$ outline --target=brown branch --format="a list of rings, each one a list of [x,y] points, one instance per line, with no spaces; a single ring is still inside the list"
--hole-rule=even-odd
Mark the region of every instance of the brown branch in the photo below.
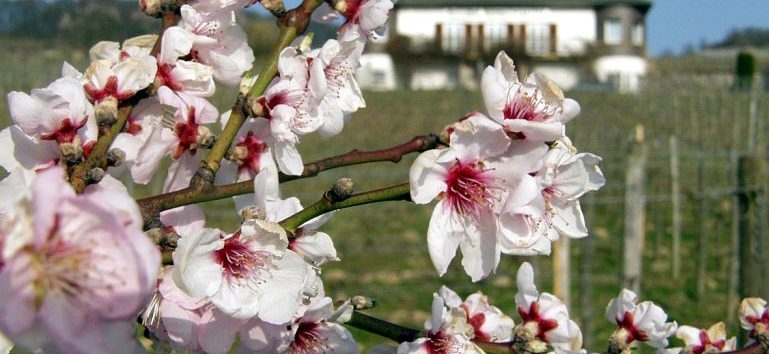
[[[100,129],[100,133],[95,145],[87,159],[80,164],[73,166],[69,179],[69,181],[77,193],[83,193],[89,183],[88,172],[95,168],[100,168],[106,171],[108,164],[107,153],[116,136],[121,132],[133,109],[133,105],[127,105],[119,109],[117,118],[113,124],[105,129]]]
[[[145,229],[157,227],[157,219],[160,212],[182,206],[222,199],[238,195],[253,193],[253,180],[249,180],[241,182],[218,186],[213,186],[206,184],[199,184],[177,191],[158,195],[138,200],[145,223]],[[347,153],[323,159],[305,164],[304,171],[301,176],[294,176],[280,175],[280,181],[284,182],[316,176],[324,171],[336,168],[366,163],[384,161],[399,162],[403,155],[416,152],[421,152],[438,147],[438,139],[435,134],[418,136],[405,143],[388,148],[371,151],[363,151],[353,150]],[[200,181],[202,178],[192,179]]]

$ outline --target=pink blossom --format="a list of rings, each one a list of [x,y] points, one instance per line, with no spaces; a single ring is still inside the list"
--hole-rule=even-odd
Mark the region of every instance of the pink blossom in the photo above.
[[[620,327],[619,332],[618,339],[624,339],[625,344],[630,344],[636,341],[641,341],[645,342],[651,346],[659,349],[667,347],[668,343],[668,338],[676,332],[678,325],[674,322],[667,322],[667,315],[662,308],[649,301],[645,301],[636,305],[637,295],[633,292],[627,289],[623,289],[617,298],[613,299],[609,304],[606,310],[605,317],[611,322],[615,323]]]
[[[504,126],[506,130],[515,138],[522,138],[542,142],[554,141],[564,136],[565,124],[576,116],[579,112],[579,106],[576,101],[564,98],[560,88],[541,74],[536,73],[529,76],[525,83],[519,82],[513,62],[502,50],[497,56],[494,67],[490,66],[485,69],[482,77],[481,86],[484,99],[490,117]]]
[[[433,294],[432,315],[430,319],[426,321],[425,326],[426,332],[425,337],[419,338],[414,341],[401,343],[397,350],[397,354],[451,354],[456,353],[479,354],[484,352],[471,341],[471,336],[473,332],[473,328],[465,322],[465,315],[463,311],[457,308],[451,309],[447,309],[443,299],[437,294]]]
[[[268,323],[253,321],[249,322],[252,327],[247,331],[241,331],[241,342],[245,348],[244,352],[268,352],[268,348],[275,352],[281,353],[304,354],[318,353],[337,354],[351,354],[358,353],[358,347],[349,331],[340,324],[333,322],[332,318],[335,314],[331,298],[320,296],[312,299],[303,314],[294,319],[286,326],[275,327]]]
[[[767,327],[769,327],[769,310],[766,305],[768,304],[762,298],[752,297],[744,299],[741,303],[739,311],[739,317],[742,328],[748,330],[754,335],[756,328],[756,324],[762,324]]]
[[[89,51],[90,62],[94,62],[100,60],[107,60],[114,64],[116,64],[128,58],[139,58],[149,56],[154,45],[158,38],[156,34],[148,34],[126,39],[121,46],[119,42],[101,41],[95,44]]]
[[[726,328],[724,322],[719,322],[714,324],[706,330],[688,326],[680,326],[675,335],[680,339],[684,341],[685,345],[684,351],[688,354],[700,354],[718,352],[732,351],[736,349],[736,338],[734,337],[727,339]]]
[[[319,104],[320,115],[323,123],[319,128],[320,133],[327,136],[338,134],[352,113],[366,105],[359,87],[355,79],[354,74],[358,66],[359,56],[353,43],[336,41],[332,39],[327,41],[320,49],[313,52],[308,58],[312,63],[310,81],[317,82],[315,86],[323,87],[323,96]]]
[[[583,237],[588,235],[587,230],[578,199],[589,191],[599,190],[605,183],[605,179],[597,164],[602,160],[598,156],[588,153],[576,153],[568,141],[558,141],[545,157],[544,167],[536,175],[545,203],[544,222],[547,228],[554,228],[557,233],[570,237]]]
[[[8,103],[11,117],[15,124],[26,134],[37,139],[45,141],[54,141],[60,144],[65,143],[79,143],[84,140],[86,131],[96,131],[96,125],[93,115],[93,108],[86,98],[82,85],[78,80],[71,78],[62,78],[55,81],[46,88],[32,90],[31,95],[15,91],[8,94]]]
[[[235,23],[233,13],[225,11],[212,13],[205,13],[197,11],[193,6],[185,5],[181,8],[181,20],[178,26],[188,31],[192,35],[193,41],[191,52],[192,58],[201,63],[211,66],[215,79],[229,86],[237,86],[240,82],[243,73],[251,69],[254,59],[253,51],[248,45],[246,34],[241,27]]]
[[[104,101],[113,99],[119,102],[129,98],[139,91],[149,86],[153,81],[156,74],[157,66],[155,58],[148,56],[138,57],[128,58],[115,64],[107,60],[100,60],[92,62],[86,71],[84,78],[86,82],[84,88],[94,103],[100,103]]]
[[[428,246],[433,263],[440,275],[444,274],[458,247],[463,253],[463,266],[474,282],[480,280],[495,270],[499,261],[501,238],[506,238],[519,220],[501,219],[500,215],[509,203],[527,203],[537,195],[536,181],[527,173],[537,169],[531,170],[541,158],[547,148],[540,144],[517,144],[511,149],[511,142],[502,128],[490,120],[480,115],[475,115],[453,126],[448,149],[427,151],[417,158],[410,170],[411,196],[416,204],[425,204],[439,197],[439,201],[433,212],[428,230]]]
[[[158,167],[163,157],[170,154],[174,161],[170,166],[164,189],[166,191],[176,190],[186,185],[196,169],[200,156],[197,152],[198,148],[210,137],[210,130],[202,125],[213,123],[218,119],[218,113],[216,108],[204,99],[186,94],[182,92],[175,93],[166,87],[161,87],[158,91],[159,104],[162,110],[154,109],[148,109],[144,111],[145,116],[137,118],[148,123],[141,126],[152,129],[142,135],[145,139],[138,150],[136,160],[130,171],[135,182],[144,184],[148,182]]]
[[[174,281],[190,296],[206,296],[219,309],[226,314],[238,319],[248,319],[255,316],[264,321],[275,324],[287,323],[297,310],[307,277],[307,267],[302,259],[291,251],[287,250],[288,240],[284,230],[278,224],[257,220],[249,220],[242,225],[240,231],[232,235],[223,235],[220,230],[202,229],[181,238],[174,253]]]
[[[394,5],[392,0],[335,0],[333,4],[334,9],[340,12],[346,19],[342,27],[344,29],[350,27],[355,29],[350,31],[356,32],[365,37],[384,34],[389,12]]]
[[[523,262],[519,268],[516,280],[518,292],[515,296],[515,301],[522,320],[521,326],[527,330],[531,336],[549,344],[553,347],[565,350],[577,350],[581,348],[582,340],[581,331],[574,321],[569,318],[568,310],[561,300],[549,293],[539,293],[534,282],[533,269],[529,263]]]
[[[201,97],[209,97],[215,93],[215,85],[213,79],[213,70],[211,66],[196,62],[179,59],[190,54],[194,44],[194,35],[178,26],[173,26],[164,31],[160,52],[157,59],[158,68],[155,82],[157,86],[165,86],[176,92],[182,92]]]
[[[220,311],[204,297],[191,297],[181,290],[173,281],[171,268],[166,268],[158,280],[158,287],[155,297],[143,315],[143,322],[152,331],[154,335],[163,340],[170,341],[173,347],[179,350],[188,350],[194,352],[204,351],[211,354],[223,354],[228,352],[234,343],[236,334],[244,326],[244,321],[231,318]]]
[[[22,201],[13,215],[2,220],[3,263],[0,267],[0,330],[19,346],[27,350],[50,347],[55,347],[57,351],[76,353],[131,353],[135,345],[133,320],[151,294],[160,263],[160,253],[141,231],[142,221],[137,205],[123,190],[97,189],[78,196],[64,180],[62,170],[54,169],[39,174],[33,182],[31,203]]]
[[[513,319],[506,315],[498,308],[490,304],[488,298],[480,291],[468,296],[466,300],[462,301],[456,293],[443,285],[438,292],[445,304],[450,308],[458,308],[464,311],[467,323],[473,327],[474,333],[474,339],[489,342],[507,342],[512,339],[514,324]]]

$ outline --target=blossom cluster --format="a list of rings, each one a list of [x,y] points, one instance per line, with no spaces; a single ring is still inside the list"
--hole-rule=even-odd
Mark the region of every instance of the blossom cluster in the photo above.
[[[470,113],[447,128],[448,148],[426,151],[418,157],[410,170],[411,198],[420,205],[439,199],[433,212],[428,231],[428,245],[432,261],[440,276],[445,273],[458,247],[463,254],[462,265],[473,281],[483,279],[496,270],[501,254],[524,255],[550,254],[551,242],[562,236],[575,238],[589,235],[578,199],[587,192],[599,189],[606,182],[597,164],[602,160],[591,153],[578,153],[565,133],[565,125],[579,113],[579,105],[573,100],[564,97],[557,85],[540,74],[532,74],[523,82],[519,81],[513,62],[504,52],[499,52],[494,65],[486,68],[482,77],[482,92],[489,116],[476,112]]]
[[[303,164],[296,147],[302,136],[315,132],[327,135],[339,134],[350,114],[366,105],[353,75],[367,41],[382,29],[393,4],[391,0],[334,1],[332,10],[347,18],[338,35],[313,51],[301,38],[280,52],[277,75],[246,112],[252,114],[241,127],[216,177],[215,184],[254,180],[254,194],[236,197],[236,205],[245,219],[234,233],[205,227],[203,210],[194,204],[164,211],[159,215],[162,231],[180,236],[171,256],[174,265],[161,268],[161,251],[144,232],[146,223],[120,177],[145,185],[161,170],[166,173],[163,194],[187,188],[201,161],[202,151],[216,144],[214,124],[226,125],[231,112],[222,113],[208,101],[219,84],[249,89],[254,55],[243,30],[236,21],[235,12],[257,1],[203,0],[189,2],[178,9],[179,22],[156,35],[139,36],[122,42],[98,42],[89,52],[91,63],[83,72],[64,62],[61,77],[45,88],[7,94],[13,125],[0,132],[1,143],[6,147],[0,155],[0,165],[10,174],[0,182],[0,282],[0,333],[24,350],[51,353],[134,353],[138,348],[135,338],[137,317],[148,331],[147,336],[172,348],[194,352],[227,353],[237,341],[242,352],[357,353],[357,346],[347,330],[336,322],[339,316],[319,279],[321,265],[338,259],[331,237],[317,230],[332,214],[323,215],[300,226],[289,235],[277,222],[303,209],[297,198],[282,199],[278,187],[278,171],[292,175],[302,174]],[[123,129],[114,135],[106,155],[107,165],[87,170],[87,189],[78,195],[69,182],[128,107],[130,113]],[[148,11],[161,2],[141,1],[142,10]]]
[[[518,270],[517,281],[518,292],[515,296],[515,301],[521,321],[517,324],[497,307],[492,305],[484,294],[478,292],[467,297],[464,301],[454,292],[444,286],[433,294],[432,317],[424,323],[424,336],[413,341],[401,343],[397,348],[387,345],[381,345],[371,349],[368,354],[418,354],[433,353],[470,354],[483,353],[482,345],[502,344],[514,352],[539,353],[551,352],[565,354],[588,353],[582,346],[582,334],[576,322],[570,319],[567,308],[562,301],[552,294],[538,292],[533,280],[533,271],[530,264],[524,262]],[[665,354],[697,354],[726,352],[736,350],[736,337],[727,338],[724,322],[717,322],[705,330],[690,326],[678,326],[676,322],[669,322],[664,309],[649,301],[638,303],[636,294],[624,288],[618,296],[610,302],[605,311],[605,318],[618,327],[611,337],[608,352],[612,354],[628,353],[638,342],[643,342]],[[769,311],[764,300],[759,298],[746,298],[742,303],[739,314],[742,327],[750,332],[750,336],[755,338],[757,329],[766,335],[769,322]],[[669,337],[675,335],[685,346],[669,348]]]
[[[395,0],[306,0],[297,10],[315,10],[314,19],[345,18],[336,37],[313,49],[311,35],[284,42],[261,78],[250,74],[255,58],[235,12],[258,2],[277,16],[287,16],[280,0],[140,0],[143,12],[178,16],[173,25],[165,22],[160,35],[145,35],[118,42],[99,42],[89,50],[90,64],[83,72],[64,62],[60,77],[45,88],[7,94],[12,125],[0,132],[0,165],[9,173],[0,183],[0,353],[15,345],[28,352],[63,353],[140,353],[135,337],[139,326],[159,350],[216,353],[358,353],[358,346],[343,324],[353,318],[356,307],[349,301],[335,306],[321,279],[321,267],[339,259],[331,237],[318,229],[334,214],[325,210],[288,227],[286,222],[306,211],[297,198],[281,196],[278,175],[301,176],[306,168],[296,145],[309,133],[332,136],[341,132],[352,114],[366,105],[354,75],[368,40],[382,35]],[[537,73],[520,82],[511,59],[502,51],[481,76],[486,113],[472,112],[446,127],[442,148],[425,151],[415,161],[399,198],[425,205],[438,198],[427,232],[428,251],[439,275],[444,275],[458,248],[463,252],[462,266],[474,282],[495,272],[502,254],[523,255],[547,254],[558,237],[586,237],[588,233],[578,198],[604,185],[597,155],[578,152],[566,135],[565,125],[579,113],[579,104],[565,97],[555,83]],[[431,318],[425,323],[424,337],[377,350],[399,353],[483,353],[483,345],[497,343],[530,353],[583,353],[581,332],[561,300],[536,288],[532,266],[525,262],[518,271],[515,301],[521,321],[517,324],[479,292],[464,299],[444,286],[434,295]],[[636,295],[625,289],[607,308],[606,318],[619,327],[612,337],[612,354],[624,352],[638,341],[663,349],[674,332],[686,342],[685,352],[698,354],[735,348],[734,340],[727,340],[722,323],[703,330],[667,322],[667,314],[651,302],[636,303]],[[135,201],[121,180],[146,185],[158,174],[165,175],[161,198],[184,192],[206,193],[222,186],[246,182],[248,191],[233,198],[242,222],[232,232],[206,226],[204,210],[191,202],[147,211]],[[741,323],[756,339],[766,338],[769,318],[764,300],[751,297],[741,307]],[[209,102],[218,85],[238,87],[241,91],[233,111],[222,112]],[[206,189],[195,184],[209,172]],[[223,134],[217,138],[215,124],[221,124]]]

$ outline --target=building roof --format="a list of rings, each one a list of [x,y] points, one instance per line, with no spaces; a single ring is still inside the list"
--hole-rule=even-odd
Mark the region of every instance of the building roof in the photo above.
[[[541,7],[564,8],[574,8],[597,7],[608,6],[618,4],[625,4],[650,8],[653,0],[400,0],[396,3],[396,7],[411,7],[409,8],[418,7]]]

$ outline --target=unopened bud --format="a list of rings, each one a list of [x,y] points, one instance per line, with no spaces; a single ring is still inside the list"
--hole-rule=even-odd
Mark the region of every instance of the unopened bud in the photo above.
[[[151,17],[161,17],[164,12],[172,12],[178,9],[179,5],[177,0],[139,0],[139,5],[142,12]]]
[[[156,244],[160,244],[163,234],[163,229],[158,227],[154,228],[152,228],[146,231],[145,233],[152,242]]]
[[[83,161],[83,150],[80,144],[70,143],[60,143],[60,147],[62,158],[66,165],[72,165],[77,164]]]
[[[630,353],[630,344],[633,341],[627,342],[630,334],[625,328],[619,328],[614,331],[610,337],[609,343],[608,353],[613,354]]]
[[[97,167],[90,169],[86,174],[86,180],[88,184],[94,184],[98,183],[102,180],[105,175],[105,171],[102,168]]]
[[[118,112],[117,105],[118,107],[118,102],[116,98],[112,96],[108,96],[98,103],[95,107],[95,113],[97,124],[100,126],[109,126],[113,124],[116,120]]]
[[[352,179],[344,177],[337,180],[333,188],[329,191],[327,196],[330,201],[335,202],[339,202],[344,200],[348,198],[353,194],[353,190],[354,184]]]
[[[161,12],[161,4],[162,0],[139,0],[139,5],[142,12],[151,17],[159,17]]]
[[[212,133],[208,127],[202,126],[198,126],[197,131],[197,136],[196,143],[199,147],[208,149],[212,147],[216,140],[216,136]]]
[[[254,206],[249,206],[241,209],[241,216],[243,221],[254,220],[266,220],[266,214],[264,210],[258,207]]]
[[[336,0],[332,1],[331,6],[336,10],[343,14],[346,12],[348,7],[347,0]]]
[[[359,295],[352,297],[351,302],[356,310],[368,309],[372,308],[376,306],[376,301],[368,297],[360,295]]]
[[[761,343],[764,348],[769,348],[769,326],[759,321],[754,326],[754,331],[755,339],[760,343]]]
[[[260,0],[260,2],[264,8],[271,12],[274,16],[279,17],[284,15],[286,11],[283,0]]]
[[[247,147],[241,146],[235,146],[229,149],[227,156],[226,154],[226,159],[235,162],[240,166],[248,156],[249,152]]]
[[[112,148],[107,153],[107,161],[109,166],[117,167],[122,165],[125,162],[126,156],[125,152],[123,150],[116,148]]]
[[[178,241],[180,237],[175,231],[168,231],[164,232],[158,244],[162,249],[167,250],[175,250],[177,246]]]
[[[249,97],[247,101],[247,108],[249,112],[252,117],[264,117],[265,115],[264,107],[262,103],[266,100],[262,95],[261,97]]]
[[[255,82],[259,75],[254,75],[250,70],[244,73],[239,86],[239,92],[243,97],[247,96],[253,86]]]
[[[310,52],[312,48],[312,44],[314,36],[314,32],[308,32],[302,39],[297,48],[301,53],[306,53]]]

